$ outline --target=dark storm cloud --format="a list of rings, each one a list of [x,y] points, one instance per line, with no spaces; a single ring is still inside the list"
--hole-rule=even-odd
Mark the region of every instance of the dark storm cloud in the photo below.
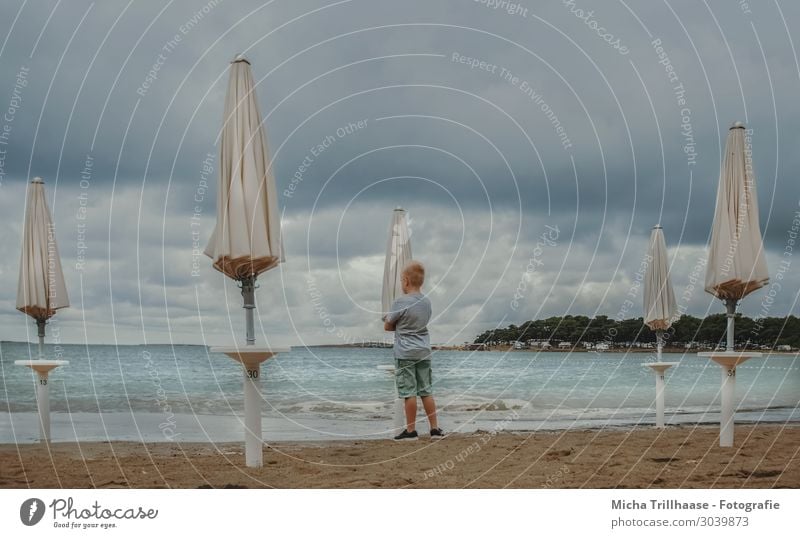
[[[762,227],[771,256],[781,255],[800,195],[797,185],[800,71],[793,43],[799,42],[800,7],[787,2],[744,8],[694,2],[532,2],[514,15],[479,1],[372,1],[246,2],[197,0],[149,3],[118,1],[38,2],[35,8],[19,1],[0,4],[0,105],[17,104],[8,134],[1,187],[8,196],[30,175],[44,176],[66,236],[62,256],[74,256],[75,217],[85,190],[93,224],[86,239],[94,277],[110,280],[87,291],[90,310],[112,290],[121,303],[149,308],[152,320],[164,314],[164,305],[174,301],[171,313],[197,309],[197,284],[207,298],[221,284],[205,273],[200,283],[186,283],[194,241],[204,246],[214,220],[217,142],[229,59],[244,50],[251,60],[269,136],[291,258],[306,259],[326,287],[370,277],[380,266],[388,212],[398,204],[410,209],[417,221],[419,250],[447,267],[490,249],[479,272],[485,281],[512,290],[544,225],[559,225],[562,240],[543,282],[561,291],[540,299],[550,313],[563,313],[583,280],[589,282],[575,305],[590,311],[608,303],[604,286],[635,264],[653,224],[662,223],[670,246],[687,249],[686,268],[708,239],[724,140],[731,122],[743,119],[752,129]],[[459,331],[469,319],[495,320],[508,312],[506,299],[486,303],[486,292],[460,294],[456,278],[469,280],[471,273],[458,270],[441,284],[463,308],[451,310],[450,330]],[[367,313],[343,314],[369,292],[326,291],[339,324],[355,329],[370,319]],[[308,307],[307,283],[290,275],[285,300]],[[19,231],[11,224],[3,228],[3,248],[16,260]],[[356,277],[324,275],[334,260]],[[200,238],[193,237],[190,217],[198,211]],[[2,275],[13,287],[15,267],[9,264]],[[615,48],[599,35],[598,26],[619,42]],[[315,312],[296,315],[311,324]]]

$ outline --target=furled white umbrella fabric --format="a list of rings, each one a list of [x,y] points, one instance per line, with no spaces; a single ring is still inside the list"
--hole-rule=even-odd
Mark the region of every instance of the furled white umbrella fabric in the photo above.
[[[46,198],[43,179],[36,177],[29,183],[25,214],[22,251],[20,264],[16,308],[37,320],[40,350],[43,343],[45,324],[58,310],[69,306],[69,300],[56,241],[55,232]]]
[[[220,141],[220,164],[217,205],[217,222],[205,252],[212,259],[214,267],[229,277],[240,282],[246,311],[247,345],[255,345],[253,312],[255,305],[255,283],[257,276],[284,261],[276,190],[272,167],[249,61],[239,54],[231,63],[229,80],[224,107],[224,121]]]
[[[738,121],[729,131],[720,175],[706,276],[705,290],[721,299],[739,300],[768,283],[769,276],[764,254],[760,228],[755,179],[749,150],[745,147],[745,126]]]
[[[725,301],[728,312],[728,349],[733,350],[733,320],[737,301],[768,283],[769,276],[764,254],[760,228],[755,179],[749,150],[746,146],[744,125],[737,121],[729,130],[719,181],[715,213],[709,250],[705,284],[705,291]]]
[[[401,283],[402,270],[406,264],[412,260],[410,237],[406,211],[401,208],[396,208],[393,212],[388,236],[383,279],[382,294],[382,314],[386,315],[389,311],[394,300],[403,293]]]
[[[244,280],[275,267],[284,260],[281,242],[280,221],[273,170],[249,61],[238,55],[230,65],[230,75],[224,107],[224,121],[220,142],[220,163],[216,225],[205,252],[212,259],[215,268],[235,280]]]
[[[671,325],[677,312],[677,306],[672,285],[669,276],[669,267],[666,244],[662,228],[659,224],[652,229],[648,250],[649,263],[644,277],[644,323],[652,330],[659,332],[668,329]]]

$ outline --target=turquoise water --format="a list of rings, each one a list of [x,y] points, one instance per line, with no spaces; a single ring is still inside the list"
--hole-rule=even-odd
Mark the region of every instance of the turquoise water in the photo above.
[[[54,440],[132,439],[235,440],[241,438],[242,374],[233,361],[199,346],[92,346],[64,345],[59,352],[70,364],[55,370],[50,377]],[[499,428],[521,430],[619,427],[653,423],[654,374],[640,364],[653,358],[645,354],[601,353],[457,352],[443,351],[434,353],[435,390],[444,426],[451,431]],[[393,407],[393,377],[377,366],[392,364],[391,349],[296,348],[264,363],[260,380],[264,397],[264,436],[269,440],[385,437],[391,429]],[[737,369],[738,422],[800,422],[800,360],[797,356],[774,355],[761,359],[752,359]],[[667,423],[702,424],[718,420],[720,367],[693,354],[666,355],[665,360],[681,362],[667,373]],[[34,380],[29,369],[12,364],[36,349],[25,344],[3,343],[0,347],[0,442],[24,442],[36,439]],[[54,358],[55,349],[48,345],[48,358]]]

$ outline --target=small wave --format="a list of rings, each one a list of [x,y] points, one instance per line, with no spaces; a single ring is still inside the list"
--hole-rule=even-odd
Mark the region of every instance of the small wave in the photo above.
[[[276,409],[280,412],[290,414],[294,413],[301,414],[338,415],[336,414],[349,415],[357,415],[370,414],[382,416],[381,411],[389,410],[392,406],[391,402],[371,401],[354,402],[318,401],[306,401],[287,404],[280,404],[276,405]]]
[[[499,399],[498,401],[478,404],[449,404],[442,407],[442,411],[465,412],[490,411],[505,411],[520,410],[525,407],[522,405],[511,405]]]
[[[518,411],[529,407],[530,403],[526,400],[509,398],[497,399],[491,398],[479,397],[472,395],[465,397],[461,395],[444,394],[437,397],[437,402],[440,409],[445,412],[462,413],[489,412],[497,412]]]

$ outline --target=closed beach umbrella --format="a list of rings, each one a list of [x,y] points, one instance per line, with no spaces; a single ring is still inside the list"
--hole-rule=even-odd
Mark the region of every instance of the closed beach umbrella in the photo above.
[[[663,342],[663,332],[670,327],[677,312],[677,307],[673,290],[669,275],[669,268],[665,238],[661,226],[657,225],[652,228],[648,250],[648,264],[644,280],[644,322],[650,329],[655,331],[657,336],[657,361],[647,364],[654,372],[656,376],[656,426],[662,428],[665,424],[664,414],[665,406],[665,371],[677,363],[669,363],[661,362]]]
[[[230,65],[230,75],[224,107],[224,121],[220,142],[220,167],[218,188],[216,225],[205,252],[213,261],[213,267],[241,284],[247,316],[247,343],[252,346],[255,342],[252,311],[255,307],[254,290],[257,276],[284,261],[281,241],[280,222],[274,176],[249,61],[238,55]]]
[[[22,251],[20,263],[16,308],[35,319],[38,327],[39,345],[39,355],[41,359],[46,322],[57,310],[70,306],[56,241],[55,232],[45,194],[43,179],[36,177],[29,184],[26,204]]]
[[[673,290],[669,275],[669,268],[666,245],[662,227],[658,225],[652,229],[648,251],[649,264],[646,271],[644,281],[644,324],[657,333],[657,342],[659,360],[663,343],[663,331],[669,328],[677,312],[677,307]]]
[[[36,397],[39,414],[40,440],[46,442],[50,440],[50,411],[48,378],[50,370],[69,363],[64,360],[46,360],[43,356],[43,347],[47,320],[54,316],[58,310],[70,306],[57,246],[55,232],[45,194],[43,180],[36,176],[28,186],[25,214],[22,251],[20,263],[16,308],[36,320],[38,331],[38,358],[33,360],[16,360],[15,364],[31,368],[36,374]]]
[[[388,236],[382,290],[382,315],[388,313],[394,300],[402,294],[401,277],[403,268],[412,258],[410,238],[406,211],[401,208],[396,208],[393,212]]]
[[[705,291],[719,298],[725,303],[727,312],[726,351],[698,354],[709,357],[721,366],[720,447],[733,447],[734,435],[735,386],[736,366],[751,357],[760,356],[760,353],[749,352],[735,353],[734,348],[734,328],[736,307],[739,300],[768,283],[769,276],[763,250],[763,246],[759,223],[756,187],[750,148],[746,147],[745,126],[740,122],[735,122],[729,131],[719,181],[715,213],[709,250],[705,286]]]
[[[276,189],[271,161],[249,61],[239,54],[231,63],[229,80],[224,107],[224,121],[220,141],[220,166],[218,188],[216,225],[205,252],[212,259],[214,268],[240,283],[246,315],[246,347],[215,347],[210,351],[224,353],[242,365],[245,415],[245,460],[248,467],[261,467],[263,463],[261,409],[262,398],[259,385],[261,363],[282,350],[272,347],[255,347],[254,312],[255,306],[255,283],[258,275],[284,262]]]
[[[749,149],[745,147],[745,126],[740,122],[736,122],[729,131],[720,175],[712,233],[709,249],[705,286],[705,291],[724,301],[727,307],[728,319],[727,350],[733,351],[733,324],[736,305],[739,300],[768,283],[769,275],[764,255],[759,219],[755,179]]]
[[[382,314],[385,315],[390,312],[391,306],[395,299],[403,294],[401,282],[402,270],[407,263],[412,260],[411,244],[406,211],[398,207],[393,211],[387,243],[382,290]],[[393,429],[395,434],[403,430],[405,425],[403,401],[395,392],[393,416]]]

